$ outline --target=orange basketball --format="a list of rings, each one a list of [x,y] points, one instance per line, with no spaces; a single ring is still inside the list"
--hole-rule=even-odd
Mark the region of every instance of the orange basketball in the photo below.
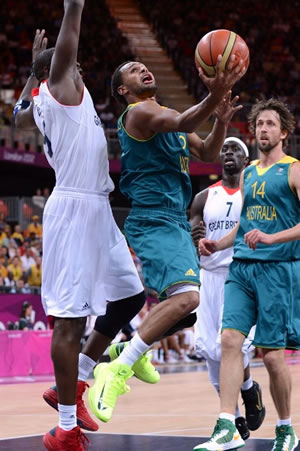
[[[200,66],[204,72],[208,77],[214,77],[216,73],[216,63],[218,55],[222,54],[222,70],[224,71],[231,55],[235,55],[235,59],[233,66],[237,65],[241,57],[244,61],[244,67],[248,68],[250,60],[249,49],[245,41],[237,34],[235,32],[223,29],[208,32],[198,43],[195,50],[195,63],[197,68]]]

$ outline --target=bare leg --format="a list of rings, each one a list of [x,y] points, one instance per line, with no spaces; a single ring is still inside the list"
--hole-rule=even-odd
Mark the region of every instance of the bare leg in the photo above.
[[[141,325],[138,332],[141,338],[146,344],[150,345],[156,341],[160,340],[164,333],[177,323],[180,320],[186,316],[198,306],[199,302],[199,294],[194,291],[187,292],[172,296],[159,304],[151,310]]]
[[[99,358],[105,351],[110,344],[112,340],[111,338],[104,335],[100,333],[95,330],[93,330],[90,335],[88,340],[84,346],[82,350],[82,353],[86,355],[96,362],[97,362]]]
[[[244,375],[243,382],[244,382],[249,379],[250,375],[250,370],[249,363],[245,369],[244,367]]]
[[[167,337],[168,343],[169,350],[170,349],[175,350],[179,356],[182,354],[182,351],[175,336],[173,335],[169,337]]]
[[[78,372],[78,357],[80,350],[80,341],[84,332],[86,322],[86,318],[55,318],[51,350],[51,355],[54,366],[56,383],[59,403],[65,405],[76,405],[76,396]]]
[[[225,329],[222,334],[222,355],[220,371],[220,398],[221,402],[220,404],[221,412],[225,412],[234,415],[239,395],[243,380],[244,373],[243,362],[243,355],[241,349],[245,338],[243,334],[235,330]]]
[[[270,389],[271,395],[277,412],[280,419],[288,419],[291,415],[291,393],[292,385],[290,372],[287,365],[286,366],[284,349],[274,350],[262,349],[264,363],[269,373]]]

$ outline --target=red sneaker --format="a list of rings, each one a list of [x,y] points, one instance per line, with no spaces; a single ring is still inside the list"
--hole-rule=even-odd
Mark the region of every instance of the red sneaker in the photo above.
[[[97,431],[99,428],[98,424],[94,421],[88,412],[84,404],[82,397],[85,390],[89,386],[86,382],[78,381],[77,384],[77,393],[76,397],[77,411],[77,424],[82,428],[91,431]],[[44,392],[43,397],[46,402],[52,407],[58,411],[58,399],[56,387],[55,385]]]
[[[88,439],[78,426],[69,431],[65,431],[58,426],[53,429],[44,435],[43,442],[45,446],[48,451],[84,451],[88,449],[89,443]]]

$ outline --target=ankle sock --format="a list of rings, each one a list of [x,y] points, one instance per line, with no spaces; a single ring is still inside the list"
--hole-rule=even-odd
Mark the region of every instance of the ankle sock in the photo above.
[[[58,403],[59,418],[59,422],[58,424],[61,429],[68,431],[72,429],[77,426],[76,407],[76,405],[63,405]]]
[[[140,337],[138,333],[136,333],[129,343],[124,349],[120,355],[117,360],[120,363],[129,365],[131,367],[142,354],[148,350],[151,346],[147,345]]]
[[[243,391],[245,391],[249,389],[253,386],[253,381],[251,375],[247,380],[243,382],[241,389]]]
[[[79,357],[78,377],[78,380],[86,382],[90,374],[97,362],[96,362],[86,355],[80,352]]]

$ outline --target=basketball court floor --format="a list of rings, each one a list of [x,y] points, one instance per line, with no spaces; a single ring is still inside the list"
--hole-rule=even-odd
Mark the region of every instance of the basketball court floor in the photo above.
[[[158,367],[161,374],[161,383],[151,386],[133,378],[129,382],[131,393],[120,397],[112,419],[109,423],[99,423],[99,432],[87,433],[90,442],[89,451],[112,451],[117,449],[124,451],[192,451],[194,446],[205,441],[211,435],[218,413],[218,398],[209,383],[204,362],[192,364],[163,366]],[[41,394],[52,384],[54,380],[35,380],[29,377],[25,381],[20,378],[14,381],[0,380],[0,451],[17,451],[22,450],[43,451],[42,435],[57,424],[57,412],[44,403]],[[268,376],[260,361],[253,361],[251,367],[252,377],[260,383],[267,412],[264,423],[259,430],[251,433],[251,438],[246,441],[245,451],[271,451],[277,417],[268,390]],[[292,417],[296,433],[300,437],[300,360],[295,358],[289,360],[293,380]],[[245,413],[240,402],[241,414]],[[296,450],[300,451],[300,444]]]

